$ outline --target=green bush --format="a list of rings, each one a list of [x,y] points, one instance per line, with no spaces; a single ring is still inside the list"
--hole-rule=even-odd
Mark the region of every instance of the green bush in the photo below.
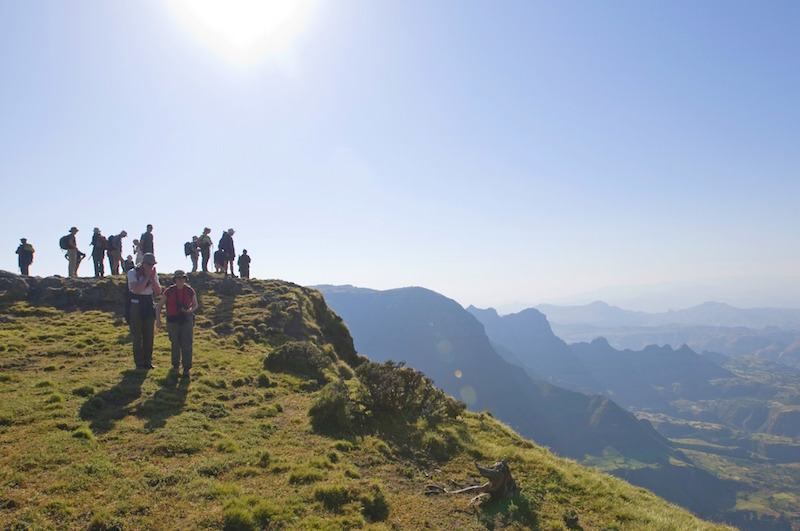
[[[328,510],[334,512],[339,512],[345,504],[347,504],[351,499],[350,491],[342,485],[322,485],[314,489],[314,498],[318,501],[322,502],[323,506]]]
[[[362,513],[370,520],[374,522],[380,521],[384,521],[388,518],[389,512],[389,506],[384,493],[379,485],[373,483],[368,492],[360,497],[362,505]]]
[[[384,421],[390,418],[393,423],[412,423],[420,419],[439,420],[445,418],[455,418],[467,409],[464,403],[456,401],[434,386],[432,381],[420,372],[404,366],[404,362],[396,363],[390,360],[382,364],[373,362],[361,364],[357,369],[356,373],[362,385],[357,401],[363,405],[365,415],[376,421]]]
[[[347,386],[340,380],[327,385],[320,390],[309,411],[312,426],[316,431],[329,434],[346,432],[352,430],[354,424],[355,404],[350,400]]]
[[[84,385],[77,388],[72,391],[73,395],[84,397],[92,396],[94,393],[94,388],[90,385]]]
[[[224,517],[223,528],[226,531],[250,531],[255,529],[256,527],[255,519],[251,513],[242,507],[231,507],[226,512]]]
[[[268,527],[278,510],[269,502],[263,501],[254,507],[253,512],[253,516],[257,525],[261,529],[269,528]]]
[[[264,358],[264,368],[271,371],[287,372],[301,374],[315,379],[322,384],[327,380],[323,372],[333,366],[333,361],[318,347],[312,343],[308,342],[290,341],[278,347]]]

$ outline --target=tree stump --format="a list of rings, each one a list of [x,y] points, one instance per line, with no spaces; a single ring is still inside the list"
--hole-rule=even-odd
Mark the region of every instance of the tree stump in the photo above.
[[[451,491],[441,486],[433,484],[427,484],[424,494],[428,495],[441,494],[456,494],[477,492],[480,493],[470,501],[470,505],[482,497],[489,496],[494,500],[498,500],[508,498],[516,494],[517,490],[516,483],[511,474],[510,469],[505,459],[487,467],[482,467],[474,460],[474,464],[481,476],[486,477],[489,481],[482,485],[476,485]]]

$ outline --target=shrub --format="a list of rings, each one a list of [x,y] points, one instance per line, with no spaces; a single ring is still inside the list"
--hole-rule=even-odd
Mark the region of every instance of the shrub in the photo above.
[[[257,379],[257,383],[258,387],[266,388],[273,387],[275,384],[270,380],[269,376],[265,373],[260,373]]]
[[[351,500],[351,496],[348,489],[341,485],[323,485],[316,488],[314,492],[314,498],[322,503],[325,508],[330,511],[337,512],[341,511],[341,508]]]
[[[295,468],[290,475],[289,480],[290,484],[306,484],[315,482],[323,479],[323,473],[316,469],[312,468],[307,465]]]
[[[332,360],[324,354],[322,350],[311,342],[290,341],[278,347],[264,358],[264,368],[268,370],[295,373],[311,377],[322,383],[326,381],[324,370],[332,366]]]
[[[241,507],[231,507],[226,512],[224,517],[223,528],[226,531],[249,531],[255,529],[256,524],[253,515],[245,509]]]
[[[432,381],[419,371],[405,367],[403,362],[397,363],[390,360],[382,364],[373,362],[361,364],[355,372],[362,384],[358,400],[364,407],[365,413],[373,419],[390,419],[394,422],[412,423],[420,419],[437,420],[443,418],[455,418],[467,409],[464,403],[456,401],[434,386]]]
[[[461,446],[457,438],[450,432],[446,431],[441,433],[433,432],[426,432],[423,437],[422,445],[432,458],[439,462],[443,462],[448,460],[459,452]]]
[[[90,385],[84,385],[73,390],[72,393],[77,396],[86,397],[94,395],[94,388]]]
[[[95,437],[91,430],[87,427],[81,427],[72,432],[72,437],[86,440],[90,441],[94,441]]]
[[[323,387],[314,401],[309,411],[312,426],[316,431],[326,433],[339,433],[349,431],[354,427],[355,405],[350,399],[347,386],[342,381],[336,381]]]
[[[91,521],[87,527],[88,531],[124,531],[124,523],[113,517],[106,512],[99,512],[93,516]]]
[[[258,527],[262,529],[267,528],[277,511],[275,507],[270,503],[266,501],[263,501],[254,507],[253,512],[253,516]]]
[[[362,513],[370,520],[374,522],[380,521],[384,521],[388,518],[389,512],[389,506],[384,493],[379,485],[373,483],[368,492],[360,497],[362,505]]]

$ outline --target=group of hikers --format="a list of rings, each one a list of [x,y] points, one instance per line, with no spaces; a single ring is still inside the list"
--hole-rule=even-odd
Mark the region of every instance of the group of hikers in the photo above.
[[[153,368],[153,350],[155,327],[163,328],[162,312],[166,314],[166,328],[171,344],[171,356],[172,370],[178,373],[182,364],[184,377],[189,378],[192,365],[194,314],[198,307],[197,293],[187,282],[187,275],[182,269],[174,272],[172,285],[162,290],[156,273],[153,234],[153,226],[148,224],[145,232],[133,242],[132,253],[122,260],[123,239],[128,236],[126,231],[106,237],[95,227],[90,244],[95,277],[105,276],[104,260],[107,255],[111,275],[126,274],[128,289],[126,295],[125,315],[132,337],[134,363],[138,370],[149,370]],[[234,276],[234,262],[238,263],[240,278],[249,278],[250,257],[244,249],[237,262],[233,239],[235,231],[231,228],[223,232],[213,256],[215,272]],[[213,243],[210,235],[211,229],[206,226],[200,236],[194,236],[191,241],[184,244],[185,255],[191,258],[194,273],[200,268],[207,273]],[[76,277],[80,263],[86,255],[78,249],[76,235],[80,230],[76,227],[71,227],[68,234],[60,238],[59,244],[68,262],[68,277]],[[21,275],[28,275],[35,250],[26,238],[22,238],[17,251]]]
[[[94,268],[94,276],[98,278],[105,276],[104,261],[107,255],[110,275],[119,275],[121,267],[123,275],[141,263],[145,253],[154,253],[153,226],[148,224],[145,232],[137,239],[133,239],[132,253],[123,259],[123,239],[129,235],[124,230],[117,234],[105,237],[99,228],[95,228],[90,243],[92,247],[91,255]],[[237,260],[233,240],[234,228],[223,232],[218,244],[217,250],[213,253],[215,272],[224,274],[234,276],[234,264],[238,264],[240,278],[250,278],[250,265],[251,259],[245,249]],[[192,260],[192,272],[197,272],[200,265],[203,272],[207,272],[213,243],[210,235],[211,229],[206,226],[200,236],[193,236],[191,241],[184,243],[184,254]],[[60,238],[59,243],[60,248],[65,251],[65,257],[68,261],[68,277],[77,277],[79,265],[87,255],[78,249],[76,237],[79,229],[73,226],[66,235]],[[25,237],[20,239],[21,243],[17,249],[19,268],[22,275],[29,275],[29,270],[35,250]]]

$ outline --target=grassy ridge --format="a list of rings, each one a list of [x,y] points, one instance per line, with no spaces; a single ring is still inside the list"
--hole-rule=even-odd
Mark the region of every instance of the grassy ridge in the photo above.
[[[195,334],[195,366],[191,382],[170,375],[167,334],[158,331],[154,359],[158,368],[148,373],[134,371],[126,325],[117,312],[57,309],[4,298],[0,313],[0,528],[87,529],[318,529],[381,528],[410,529],[718,529],[644,490],[552,454],[523,439],[488,415],[470,413],[433,425],[422,419],[401,430],[327,436],[313,430],[308,412],[320,394],[321,382],[298,373],[265,370],[264,358],[289,341],[306,341],[334,360],[328,379],[343,378],[351,388],[358,385],[353,368],[358,362],[344,327],[325,306],[319,293],[286,283],[254,281],[248,284],[211,277],[192,279],[202,303]],[[495,504],[484,502],[469,505],[470,496],[424,496],[426,483],[463,486],[482,483],[472,464],[473,458],[485,464],[506,458],[522,492],[512,500]],[[450,451],[440,452],[442,441],[450,443]]]

